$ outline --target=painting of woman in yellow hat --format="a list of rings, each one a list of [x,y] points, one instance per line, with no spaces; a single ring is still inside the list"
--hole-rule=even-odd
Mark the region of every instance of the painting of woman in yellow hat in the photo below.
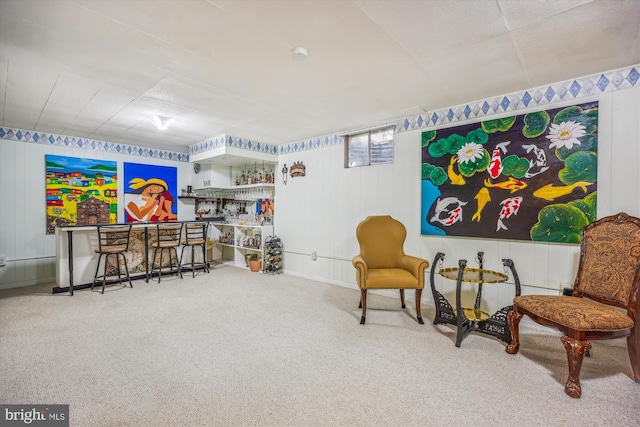
[[[176,208],[173,203],[175,198],[171,195],[171,186],[167,181],[164,176],[160,177],[155,170],[159,166],[144,165],[140,165],[125,163],[125,179],[128,184],[128,188],[125,193],[124,197],[125,205],[125,219],[127,223],[134,222],[164,222],[177,220]],[[177,174],[175,168],[159,167],[165,169],[172,169],[173,175]],[[155,168],[153,171],[147,171],[151,167]],[[135,166],[133,175],[131,166]],[[175,179],[173,187],[175,187]]]

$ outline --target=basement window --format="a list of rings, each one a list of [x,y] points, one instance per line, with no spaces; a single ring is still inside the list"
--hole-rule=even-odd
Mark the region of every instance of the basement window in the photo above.
[[[393,163],[394,157],[394,126],[362,132],[345,136],[345,168]]]

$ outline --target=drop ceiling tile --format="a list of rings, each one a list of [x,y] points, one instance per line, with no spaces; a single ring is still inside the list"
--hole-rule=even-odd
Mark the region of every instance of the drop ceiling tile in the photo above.
[[[33,108],[38,109],[42,109],[54,88],[59,76],[58,72],[52,71],[41,70],[29,63],[20,63],[9,61],[9,65],[7,73],[7,103],[10,105],[14,104],[21,105],[29,105]]]
[[[101,82],[67,73],[61,73],[49,98],[49,103],[66,105],[81,109],[85,107],[104,85]]]
[[[507,28],[497,3],[486,1],[466,1],[432,0],[429,1],[395,2],[373,1],[355,1],[358,6],[402,47],[418,60],[423,60],[435,56],[441,56],[452,50],[498,36],[507,32]]]
[[[115,114],[138,97],[140,96],[137,92],[120,87],[116,87],[107,85],[103,85],[88,103],[81,114],[90,114],[93,112],[100,112],[109,115]]]
[[[530,26],[512,32],[512,37],[523,65],[527,72],[532,87],[569,79],[576,76],[581,76],[640,63],[640,2],[619,2],[601,1],[590,3],[550,17],[534,26]]]
[[[146,92],[140,102],[147,100],[151,102],[157,102],[160,108],[167,108],[172,107],[176,109],[180,106],[194,106],[182,112],[182,114],[187,114],[193,111],[194,107],[200,109],[205,108],[211,104],[212,98],[216,98],[222,103],[225,95],[223,91],[212,88],[195,81],[187,80],[176,76],[162,79],[153,87]]]
[[[499,7],[510,30],[518,29],[547,19],[554,15],[559,14],[592,2],[594,0],[541,0],[522,2],[510,0],[497,0]]]
[[[206,45],[209,41],[220,38],[220,25],[228,25],[230,17],[213,4],[202,1],[168,1],[156,2],[151,8],[148,2],[144,1],[110,2],[99,1],[82,4],[85,8],[99,15],[126,27],[133,28],[142,35],[155,38],[180,47],[186,51],[194,52],[200,45]]]
[[[452,102],[443,106],[449,106],[464,102],[468,102],[493,95],[526,88],[529,84],[519,58],[508,34],[468,46],[462,47],[446,56],[434,58],[423,62],[423,68],[444,88],[453,95]]]
[[[4,126],[27,130],[41,130],[35,128],[41,111],[21,105],[12,105],[11,108],[6,108],[4,116]]]

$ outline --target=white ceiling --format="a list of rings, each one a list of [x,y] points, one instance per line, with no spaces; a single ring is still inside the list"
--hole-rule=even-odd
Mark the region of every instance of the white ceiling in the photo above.
[[[353,1],[197,0],[129,1],[0,0],[0,123],[2,127],[38,131],[185,152],[190,145],[224,134],[276,145],[383,123],[399,118],[640,63],[640,0],[493,0]],[[153,114],[175,118],[170,130],[158,131],[149,120]],[[306,62],[291,58],[291,49],[303,45],[310,53]]]

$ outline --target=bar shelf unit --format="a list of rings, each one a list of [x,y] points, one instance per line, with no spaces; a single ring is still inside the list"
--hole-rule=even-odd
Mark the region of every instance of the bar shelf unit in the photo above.
[[[247,267],[246,262],[247,255],[255,254],[263,261],[265,253],[265,239],[273,234],[273,226],[238,224],[210,223],[210,229],[211,237],[216,243],[212,252],[214,260],[230,264],[239,267]]]

